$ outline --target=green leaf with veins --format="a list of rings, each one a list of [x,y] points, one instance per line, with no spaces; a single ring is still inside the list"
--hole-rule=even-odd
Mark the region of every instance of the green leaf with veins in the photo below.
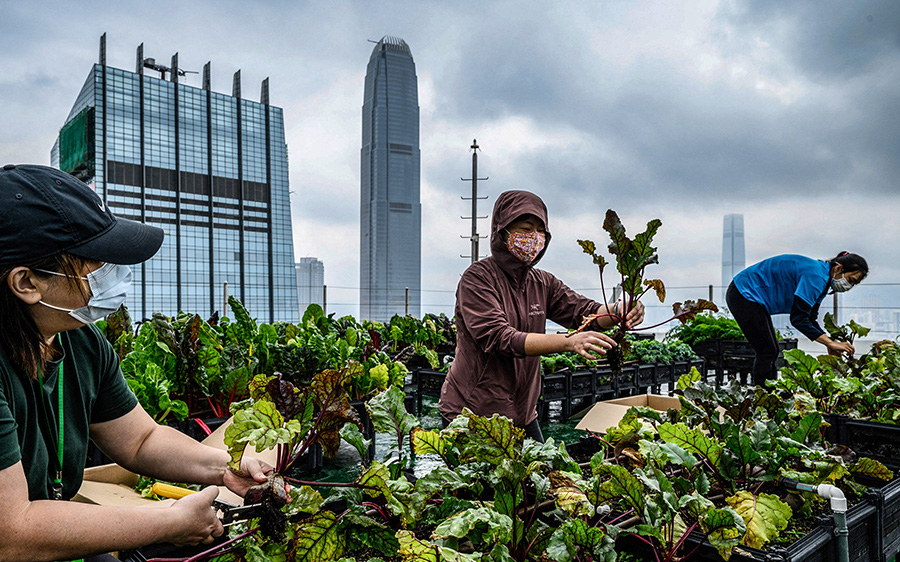
[[[433,539],[445,539],[452,536],[461,540],[471,533],[479,535],[472,542],[479,543],[483,542],[492,543],[506,543],[510,540],[511,534],[512,521],[508,516],[503,515],[492,509],[481,507],[467,509],[450,517],[436,527],[431,535]]]
[[[688,452],[699,455],[709,460],[713,466],[719,468],[723,450],[722,446],[710,439],[700,427],[691,429],[680,423],[676,424],[666,423],[658,426],[659,437],[666,442],[677,445]]]
[[[462,441],[457,442],[461,451],[460,460],[476,460],[488,462],[494,465],[499,465],[505,460],[519,458],[524,437],[524,430],[514,426],[510,419],[495,414],[489,418],[478,416],[465,408],[463,412],[457,419],[464,418],[467,422],[468,433]]]
[[[228,446],[231,459],[228,465],[235,470],[239,470],[241,460],[247,445],[255,445],[257,453],[280,444],[288,444],[292,442],[293,437],[301,432],[302,428],[299,423],[293,420],[285,421],[273,403],[265,401],[257,401],[253,408],[240,410],[234,415],[233,423],[225,430],[224,443]]]
[[[625,467],[617,465],[605,464],[598,467],[595,471],[596,477],[601,479],[599,486],[588,493],[588,499],[595,505],[606,504],[620,500],[624,501],[639,513],[643,512],[647,500],[643,483]]]
[[[549,490],[551,494],[555,495],[557,506],[568,514],[573,517],[584,516],[589,516],[593,514],[594,510],[593,506],[582,489],[568,476],[564,472],[554,471],[549,474],[550,489]]]
[[[409,531],[401,530],[395,533],[400,545],[399,554],[403,556],[404,562],[478,562],[483,559],[481,554],[464,554],[451,549],[418,539]]]
[[[365,547],[375,550],[380,554],[387,557],[395,556],[399,549],[399,543],[395,535],[395,530],[370,517],[349,512],[341,518],[342,528],[346,531],[348,539],[348,545],[353,545],[348,550],[356,550],[360,547]]]
[[[363,463],[366,464],[368,457],[368,450],[372,440],[366,439],[356,424],[348,423],[342,426],[339,432],[342,439],[354,447],[360,455]]]
[[[402,390],[392,386],[369,400],[365,406],[369,414],[376,432],[381,433],[387,433],[401,438],[407,435],[415,428],[419,427],[419,423],[416,417],[407,412],[404,402],[405,395]]]
[[[746,532],[741,544],[754,548],[761,548],[778,537],[781,531],[785,529],[792,515],[791,508],[776,496],[771,494],[762,494],[755,496],[749,491],[743,490],[725,500],[743,519],[746,525]]]
[[[729,560],[734,548],[739,545],[747,530],[747,526],[740,514],[730,507],[720,509],[716,508],[709,509],[699,520],[699,525],[705,533],[709,542],[725,560]]]
[[[867,457],[863,457],[848,467],[851,473],[862,475],[872,478],[882,479],[888,482],[894,478],[894,473],[884,465],[877,461]]]
[[[346,537],[340,530],[340,522],[335,513],[328,511],[320,511],[313,516],[298,523],[295,527],[296,539],[295,562],[309,562],[338,559],[343,553],[346,546]]]
[[[584,559],[589,559],[595,562],[615,562],[616,558],[615,544],[613,539],[599,527],[589,527],[582,519],[571,519],[566,521],[554,531],[546,550],[547,558],[559,562],[573,562]]]

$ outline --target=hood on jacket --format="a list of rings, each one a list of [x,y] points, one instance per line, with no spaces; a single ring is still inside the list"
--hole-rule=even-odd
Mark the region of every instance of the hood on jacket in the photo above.
[[[493,208],[490,244],[492,256],[507,274],[517,277],[529,268],[537,264],[545,253],[551,238],[548,222],[546,206],[539,196],[527,191],[513,190],[501,193],[498,197]],[[510,253],[502,236],[502,231],[520,217],[527,214],[534,215],[543,221],[545,229],[545,244],[544,248],[531,263],[527,264],[514,256]]]

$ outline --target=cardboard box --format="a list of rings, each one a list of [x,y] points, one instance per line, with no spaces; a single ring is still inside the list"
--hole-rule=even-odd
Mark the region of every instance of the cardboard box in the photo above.
[[[116,464],[109,464],[85,469],[83,483],[73,500],[92,504],[122,507],[164,507],[170,505],[174,500],[159,501],[143,497],[133,489],[139,479],[138,475]],[[222,425],[201,443],[222,450],[228,450],[224,443],[224,435],[226,428],[232,423],[233,418]],[[257,454],[254,448],[248,448],[247,453],[274,466],[277,452],[273,448]],[[227,502],[239,505],[243,502],[241,498],[223,486],[219,486],[220,492],[218,498]]]
[[[669,409],[680,409],[681,405],[678,397],[672,397],[659,395],[645,394],[598,402],[587,412],[575,428],[604,434],[608,428],[617,426],[624,416],[629,408],[633,406],[647,406],[659,411],[665,411]]]

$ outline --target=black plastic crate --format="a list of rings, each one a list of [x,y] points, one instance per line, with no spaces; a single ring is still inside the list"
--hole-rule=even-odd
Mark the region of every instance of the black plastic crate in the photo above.
[[[617,397],[629,396],[635,393],[637,389],[637,366],[633,364],[623,366],[622,371],[614,376],[614,392]]]
[[[830,425],[826,434],[826,439],[831,442],[848,446],[859,456],[869,457],[895,469],[900,467],[900,426],[896,425],[857,420],[841,415],[831,415],[824,416],[826,420]]]
[[[735,548],[729,562],[835,562],[836,558],[834,551],[834,538],[829,528],[820,525],[787,547],[774,547],[764,550],[742,546]],[[694,552],[689,560],[708,562],[722,562],[722,558],[716,549],[708,543],[704,534],[700,532],[694,531],[688,536],[682,549],[682,553]]]
[[[417,386],[417,394],[424,396],[439,397],[442,386],[447,376],[447,373],[426,369],[419,369],[416,376]]]
[[[637,367],[636,382],[639,392],[645,393],[649,389],[653,388],[657,385],[656,370],[656,364],[638,364]]]
[[[569,396],[570,400],[575,398],[588,396],[592,398],[595,394],[594,375],[593,371],[578,371],[570,374],[569,391]]]
[[[567,398],[569,385],[570,372],[564,372],[542,376],[542,395],[545,401],[553,401]]]
[[[200,442],[230,419],[230,416],[227,417],[201,418],[190,418],[169,422],[169,426],[174,428]]]
[[[834,535],[833,520],[831,516],[821,517],[816,527],[798,540],[785,547],[773,546],[763,550],[742,546],[735,549],[730,561],[737,562],[834,562],[838,559],[836,550],[837,541]],[[849,509],[847,514],[849,557],[850,562],[867,562],[878,559],[878,536],[877,509],[870,501],[862,501]],[[717,551],[706,541],[702,533],[693,532],[686,541],[684,552],[689,552],[699,544],[699,548],[691,560],[722,560]]]
[[[900,476],[875,492],[879,521],[879,534],[881,542],[879,562],[888,562],[900,552]]]
[[[677,382],[678,378],[683,375],[689,373],[691,369],[691,361],[676,361],[671,364],[672,368],[672,375],[675,382]]]
[[[707,367],[706,362],[703,358],[699,358],[688,361],[688,368],[687,372],[690,372],[691,369],[696,368],[700,372],[702,376],[704,381],[706,380],[707,371]]]
[[[614,382],[614,378],[611,367],[606,366],[597,368],[593,371],[594,377],[594,386],[596,395],[600,395],[613,393],[615,387]]]

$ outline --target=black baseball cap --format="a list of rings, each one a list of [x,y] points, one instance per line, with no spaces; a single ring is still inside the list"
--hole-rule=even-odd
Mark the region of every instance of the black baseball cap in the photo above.
[[[89,259],[117,264],[135,264],[147,260],[159,250],[164,237],[163,229],[135,221],[115,217],[97,193],[82,181],[67,173],[49,166],[6,164],[0,171],[0,267],[25,265],[63,252]]]

